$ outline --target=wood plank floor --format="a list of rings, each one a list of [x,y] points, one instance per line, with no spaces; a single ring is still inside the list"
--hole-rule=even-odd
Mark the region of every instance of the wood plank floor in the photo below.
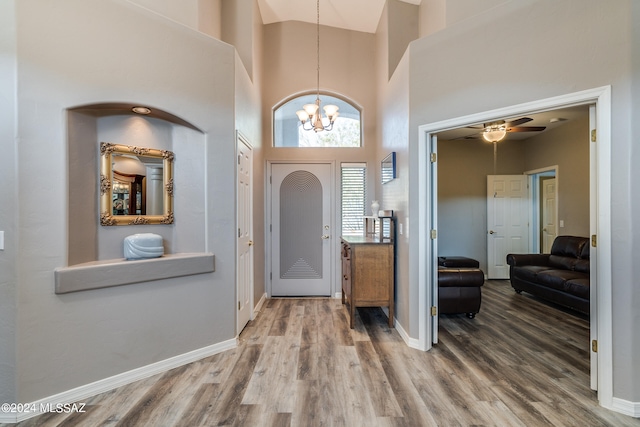
[[[86,401],[88,412],[72,414],[45,414],[17,424],[24,426],[385,426],[640,426],[640,421],[601,408],[589,386],[588,321],[582,316],[570,313],[527,296],[515,294],[506,281],[486,281],[481,311],[473,321],[461,315],[441,316],[439,344],[429,353],[408,348],[395,330],[388,328],[386,316],[379,308],[359,309],[355,329],[349,330],[346,308],[336,299],[274,299],[267,302],[257,317],[243,331],[237,348],[94,397]]]

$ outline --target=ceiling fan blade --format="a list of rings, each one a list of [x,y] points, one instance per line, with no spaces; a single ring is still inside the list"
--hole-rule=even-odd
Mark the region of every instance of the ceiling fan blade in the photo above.
[[[477,133],[477,134],[466,135],[454,138],[451,140],[460,140],[464,139],[468,140],[473,139],[477,139],[480,137],[481,133]]]
[[[542,131],[546,129],[546,127],[542,126],[531,126],[529,127],[517,127],[507,128],[507,132],[535,132]]]
[[[505,124],[507,128],[511,127],[515,127],[528,122],[532,121],[533,119],[526,117],[522,117],[524,118],[517,119],[513,121],[509,122]]]

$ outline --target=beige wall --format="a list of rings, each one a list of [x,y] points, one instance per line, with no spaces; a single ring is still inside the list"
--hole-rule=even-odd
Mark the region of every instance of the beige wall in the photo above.
[[[481,139],[438,141],[438,254],[445,256],[467,256],[479,261],[482,269],[486,272],[487,252],[487,175],[493,175],[493,145]],[[525,168],[525,151],[522,142],[505,140],[499,143],[497,154],[497,175],[522,174]]]
[[[263,73],[262,108],[264,161],[321,161],[336,162],[335,194],[339,195],[340,162],[366,162],[368,166],[368,200],[375,199],[376,183],[376,149],[378,145],[376,128],[375,35],[321,26],[320,35],[320,89],[346,97],[362,108],[363,148],[309,148],[305,149],[291,148],[273,148],[272,143],[272,111],[275,106],[294,95],[316,91],[316,44],[308,41],[316,39],[316,25],[291,21],[264,26]],[[339,266],[339,248],[340,211],[336,208],[333,238],[333,250],[336,266]],[[333,292],[340,292],[339,268],[335,268]],[[267,190],[268,178],[265,171],[263,192]],[[268,276],[270,266],[266,265],[264,273]],[[256,183],[260,182],[260,177],[256,177]],[[335,206],[339,206],[338,199]]]
[[[386,36],[388,47],[388,58],[387,62],[388,76],[392,76],[399,62],[404,55],[408,47],[409,43],[415,40],[419,37],[419,6],[396,0],[388,0],[381,20],[386,20]]]
[[[486,273],[487,249],[487,234],[486,176],[493,174],[493,146],[480,139],[438,141],[438,255],[467,256],[478,260]],[[558,219],[564,220],[565,227],[558,230],[560,234],[589,236],[589,172],[588,113],[585,109],[584,115],[555,129],[522,141],[508,139],[498,144],[497,174],[518,174],[558,165]]]
[[[588,112],[585,108],[584,114],[578,119],[570,122],[558,128],[527,140],[525,146],[525,170],[535,170],[554,165],[558,166],[557,182],[558,198],[558,220],[564,221],[564,227],[559,229],[559,235],[589,236],[589,124]]]

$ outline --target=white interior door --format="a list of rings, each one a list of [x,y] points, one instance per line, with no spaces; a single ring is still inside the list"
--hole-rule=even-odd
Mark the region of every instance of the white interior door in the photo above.
[[[542,252],[547,254],[551,252],[551,247],[557,235],[557,195],[556,178],[542,179],[542,210],[541,214],[542,224],[542,228],[541,232],[542,238]]]
[[[271,259],[271,296],[331,296],[331,242],[334,237],[331,210],[331,195],[333,186],[332,165],[328,163],[319,164],[271,164],[271,240],[272,244]]]
[[[253,233],[252,184],[252,172],[253,152],[250,146],[239,133],[237,139],[237,220],[238,228],[237,251],[237,298],[238,302],[237,325],[237,335],[241,332],[251,318],[253,313],[253,279],[254,275],[253,264],[253,244],[252,237]]]
[[[527,184],[528,179],[526,175],[488,175],[487,180],[487,275],[489,279],[509,279],[509,267],[506,261],[506,254],[511,253],[527,253],[529,237],[528,193]]]

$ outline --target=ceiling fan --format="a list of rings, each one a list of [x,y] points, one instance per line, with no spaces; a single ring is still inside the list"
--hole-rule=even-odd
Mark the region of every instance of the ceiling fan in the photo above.
[[[481,126],[480,125],[472,126],[467,126],[467,128],[474,129],[481,129],[481,133],[470,135],[463,138],[468,139],[473,139],[481,135],[489,142],[496,142],[501,140],[505,137],[507,133],[514,132],[538,132],[547,129],[543,126],[519,126],[533,120],[533,119],[527,117],[524,117],[508,122],[502,120],[486,123]]]

